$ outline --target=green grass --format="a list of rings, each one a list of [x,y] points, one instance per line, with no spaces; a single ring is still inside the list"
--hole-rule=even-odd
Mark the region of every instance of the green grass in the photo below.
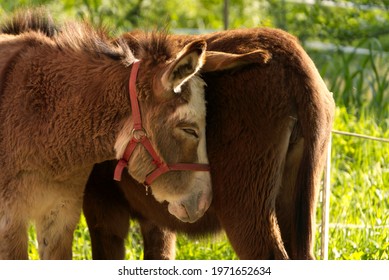
[[[329,233],[330,240],[329,247],[329,259],[389,259],[389,144],[375,141],[333,134],[331,165],[331,179],[332,189],[330,209],[330,219],[331,227]],[[345,54],[339,52],[335,53],[319,54],[315,56],[320,66],[321,72],[334,94],[338,107],[334,126],[336,130],[346,131],[389,139],[389,70],[387,66],[388,54],[383,52],[378,41],[370,40],[359,45],[369,50],[369,54],[361,56],[353,52]]]
[[[333,141],[331,177],[332,189],[330,213],[330,222],[332,226],[330,230],[329,259],[389,259],[389,149],[389,143],[385,143],[333,134]],[[334,129],[357,132],[358,133],[389,138],[388,123],[379,125],[372,119],[367,116],[358,116],[347,113],[345,108],[338,109]]]

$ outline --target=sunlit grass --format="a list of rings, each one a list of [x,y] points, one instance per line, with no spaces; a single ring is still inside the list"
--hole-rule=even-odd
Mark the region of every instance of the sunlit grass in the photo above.
[[[389,156],[389,143],[375,141],[333,134],[332,166],[331,173],[332,191],[330,213],[330,222],[332,226],[330,230],[329,259],[389,259]],[[366,116],[358,117],[348,114],[344,108],[338,110],[335,125],[335,129],[348,131],[389,138],[388,124],[383,123],[379,127],[373,120]]]

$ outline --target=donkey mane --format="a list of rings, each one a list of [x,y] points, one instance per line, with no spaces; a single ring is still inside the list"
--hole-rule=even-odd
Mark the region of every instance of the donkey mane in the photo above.
[[[130,66],[136,59],[136,57],[142,57],[142,68],[146,68],[151,69],[158,65],[175,58],[178,50],[177,44],[172,44],[172,40],[169,40],[169,34],[164,30],[145,33],[137,39],[136,47],[130,46],[125,36],[113,39],[109,35],[108,29],[103,27],[97,28],[85,21],[80,22],[74,21],[69,21],[60,25],[53,20],[48,11],[42,8],[26,10],[15,14],[6,21],[0,25],[0,33],[24,36],[27,42],[26,46],[31,46],[40,45],[44,40],[49,48],[57,48],[68,55],[75,57],[82,57],[84,53],[89,59],[93,59],[96,65],[101,65],[101,60],[106,58],[119,61],[126,67]],[[138,97],[145,100],[149,98],[149,93],[152,89],[150,83],[144,83],[140,85]],[[153,73],[149,71],[142,74],[146,76],[145,81],[149,81],[152,77]]]
[[[36,8],[34,9],[24,10],[14,15],[0,26],[0,33],[6,34],[17,35],[28,32],[36,32],[41,33],[50,38],[62,49],[69,49],[75,51],[84,51],[98,58],[102,55],[107,56],[115,60],[121,60],[127,65],[131,64],[134,60],[134,55],[125,37],[121,37],[111,40],[105,27],[96,28],[87,22],[68,22],[60,27],[54,22],[49,12],[42,8]],[[168,39],[168,32],[165,30],[161,31],[155,31],[144,34],[137,41],[137,54],[141,57],[147,57],[151,66],[155,65],[173,58],[173,49],[171,43]]]
[[[59,47],[64,50],[70,50],[78,52],[86,52],[96,58],[99,58],[103,55],[115,60],[121,60],[124,64],[129,65],[134,62],[134,56],[129,47],[120,40],[115,44],[112,43],[106,31],[102,28],[97,29],[86,22],[67,22],[61,29],[61,31],[55,36],[51,37]]]
[[[99,58],[103,55],[115,60],[122,60],[126,65],[130,65],[134,60],[133,54],[127,45],[122,40],[118,40],[113,44],[105,28],[95,28],[87,22],[67,22],[60,27],[54,22],[49,12],[42,8],[24,10],[15,14],[8,20],[1,24],[0,29],[0,34],[20,35],[26,33],[40,33],[51,39],[55,45],[64,51],[86,52],[90,56]]]
[[[34,9],[25,10],[15,13],[11,18],[7,20],[1,25],[0,29],[0,33],[16,35],[30,31],[36,31],[40,32],[49,37],[52,37],[58,33],[59,31],[58,27],[55,24],[51,16],[45,9],[41,8],[36,8]]]

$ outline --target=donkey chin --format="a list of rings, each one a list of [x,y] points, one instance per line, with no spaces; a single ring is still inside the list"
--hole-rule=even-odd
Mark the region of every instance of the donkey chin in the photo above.
[[[192,171],[194,174],[191,181],[188,185],[187,190],[194,190],[187,192],[183,195],[173,194],[175,195],[168,195],[159,185],[158,179],[151,186],[153,195],[158,202],[168,201],[168,212],[173,215],[181,221],[186,222],[193,223],[203,216],[211,204],[212,198],[212,194],[211,181],[209,172],[200,172]]]

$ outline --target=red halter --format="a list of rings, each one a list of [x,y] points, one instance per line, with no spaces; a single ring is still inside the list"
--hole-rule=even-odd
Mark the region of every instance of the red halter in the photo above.
[[[131,103],[134,126],[132,132],[132,138],[129,142],[122,157],[117,164],[114,174],[114,180],[120,181],[123,170],[127,165],[132,154],[138,144],[142,144],[153,158],[153,163],[156,167],[146,178],[144,183],[147,187],[159,176],[169,171],[173,170],[178,171],[178,170],[205,171],[210,171],[210,168],[208,164],[186,163],[166,164],[158,155],[154,149],[142,125],[140,110],[137,98],[136,85],[136,78],[140,63],[140,61],[136,61],[132,67],[129,84],[130,99]]]

